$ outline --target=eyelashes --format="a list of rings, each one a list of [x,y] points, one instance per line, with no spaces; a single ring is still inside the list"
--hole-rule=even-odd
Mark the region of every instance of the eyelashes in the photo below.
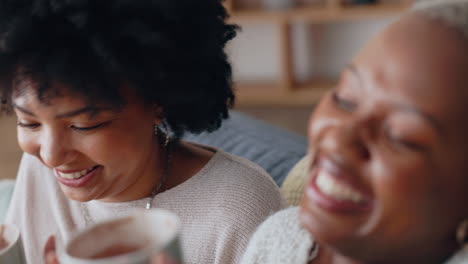
[[[33,129],[37,128],[41,125],[32,123],[31,124],[27,123],[17,122],[17,126],[24,128]]]
[[[419,152],[426,151],[428,147],[424,144],[420,144],[420,143],[414,140],[409,139],[408,137],[402,136],[396,131],[394,127],[388,127],[392,125],[388,124],[382,127],[383,131],[382,137],[381,139],[389,145],[396,148]],[[352,113],[358,109],[358,103],[354,100],[348,99],[344,97],[339,95],[338,91],[332,91],[332,100],[336,108],[340,110],[344,111],[348,113]]]
[[[71,129],[79,131],[90,131],[98,129],[104,126],[109,124],[111,122],[104,122],[93,126],[83,127],[76,126],[74,125],[70,126]],[[19,122],[16,124],[20,127],[29,129],[33,130],[39,128],[41,125],[37,123],[27,123]]]
[[[97,129],[102,127],[108,123],[101,123],[99,124],[98,124],[94,126],[84,127],[73,126],[70,128],[80,131],[89,131]]]
[[[357,107],[357,103],[351,100],[346,99],[340,96],[339,96],[337,91],[333,91],[332,96],[332,98],[336,106],[341,109],[347,111],[354,111]]]
[[[385,128],[385,132],[384,132],[386,140],[391,144],[398,147],[403,148],[410,150],[417,151],[423,151],[427,150],[427,146],[424,145],[417,142],[413,140],[411,140],[405,137],[394,135],[396,134],[391,132],[393,131],[390,131],[390,128]]]

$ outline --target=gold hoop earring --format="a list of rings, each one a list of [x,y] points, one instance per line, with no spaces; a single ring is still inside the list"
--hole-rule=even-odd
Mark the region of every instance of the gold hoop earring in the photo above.
[[[460,246],[462,246],[468,243],[468,219],[466,219],[458,226],[456,234],[457,242],[458,242]]]

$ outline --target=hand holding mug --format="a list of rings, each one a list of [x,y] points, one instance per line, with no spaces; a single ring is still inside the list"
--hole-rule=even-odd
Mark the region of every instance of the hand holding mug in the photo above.
[[[50,236],[46,243],[44,250],[44,260],[45,264],[60,264],[56,253],[55,244],[55,238],[54,236]],[[182,263],[174,259],[166,254],[163,253],[153,257],[152,262],[151,264],[182,264]]]
[[[47,264],[59,264],[59,262],[56,254],[55,243],[55,238],[54,236],[50,236],[48,239],[44,248],[44,262]]]
[[[55,241],[53,237],[49,238],[44,249],[44,261],[48,264],[57,264],[61,263],[74,264],[168,264],[182,263],[182,256],[180,250],[179,240],[180,224],[177,216],[169,211],[158,209],[152,209],[150,210],[136,210],[128,216],[114,219],[93,225],[78,233],[71,239],[63,249],[55,247]]]

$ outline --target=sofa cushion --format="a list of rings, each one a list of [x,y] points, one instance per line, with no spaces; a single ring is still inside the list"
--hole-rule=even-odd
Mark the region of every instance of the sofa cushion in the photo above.
[[[11,197],[14,187],[14,181],[12,180],[0,180],[0,222],[1,224],[4,220],[10,201]]]
[[[281,187],[281,192],[283,196],[287,201],[290,206],[298,206],[301,200],[307,183],[306,181],[308,177],[308,169],[310,162],[310,157],[311,156],[307,155],[296,164],[291,170],[284,181]]]
[[[184,139],[201,144],[212,146],[222,149],[227,152],[246,158],[258,164],[266,170],[280,187],[289,171],[305,154],[307,144],[306,138],[259,120],[250,117],[244,114],[235,111],[231,111],[230,116],[217,131],[209,133],[202,133],[197,135],[191,134],[184,135]]]

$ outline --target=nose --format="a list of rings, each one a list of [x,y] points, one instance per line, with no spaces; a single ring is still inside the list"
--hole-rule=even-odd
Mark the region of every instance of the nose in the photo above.
[[[50,130],[48,131],[43,131],[43,132],[40,138],[40,142],[39,146],[38,155],[40,159],[44,164],[50,168],[54,168],[66,164],[70,163],[73,159],[75,155],[75,151],[71,148],[66,135],[55,132]]]
[[[370,139],[368,129],[371,129],[362,121],[351,120],[343,121],[341,122],[337,123],[327,129],[329,131],[324,131],[321,144],[322,150],[331,154],[335,154],[347,159],[352,162],[361,162],[368,161],[371,157],[371,153],[369,147]]]

